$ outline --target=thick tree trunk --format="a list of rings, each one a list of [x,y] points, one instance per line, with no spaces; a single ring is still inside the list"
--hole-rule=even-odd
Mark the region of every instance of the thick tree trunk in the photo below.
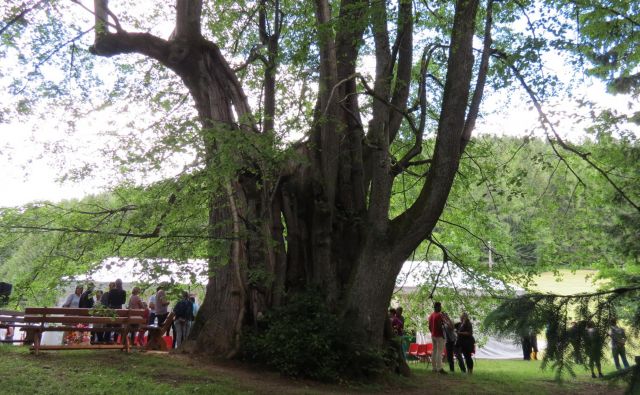
[[[310,139],[296,148],[305,160],[284,166],[274,186],[261,171],[259,158],[240,158],[243,165],[233,174],[223,178],[222,187],[212,187],[208,222],[210,278],[205,298],[186,348],[229,357],[238,352],[242,326],[255,324],[260,313],[287,302],[286,293],[315,286],[323,290],[328,305],[348,323],[365,345],[384,348],[388,308],[397,275],[405,259],[433,231],[445,203],[471,130],[464,127],[473,65],[472,45],[478,0],[457,0],[435,153],[417,201],[406,212],[392,220],[388,219],[393,181],[399,170],[393,166],[389,148],[406,116],[411,80],[413,41],[413,10],[411,0],[400,0],[395,43],[391,46],[386,3],[355,0],[341,0],[340,19],[353,22],[335,26],[329,0],[315,0],[320,61],[318,97]],[[259,131],[241,86],[218,47],[203,38],[200,32],[201,0],[176,0],[176,27],[169,41],[144,33],[127,33],[117,25],[117,33],[109,32],[107,0],[96,0],[96,39],[92,52],[104,56],[136,52],[154,58],[177,73],[191,92],[202,126],[202,141],[206,154],[204,171],[213,176],[218,168],[226,135],[244,133],[248,140]],[[261,133],[269,134],[274,128],[276,80],[280,27],[279,1],[275,3],[274,24],[267,29],[267,2],[260,1],[259,35],[268,52],[265,67],[265,111]],[[366,132],[362,124],[355,73],[358,54],[367,25],[372,29],[376,60],[375,87],[365,89],[372,96],[371,119]],[[420,152],[424,130],[414,130],[416,145],[402,161],[405,165]],[[481,97],[481,89],[473,100],[475,109]],[[485,83],[479,79],[477,90]],[[264,273],[260,278],[249,274]]]

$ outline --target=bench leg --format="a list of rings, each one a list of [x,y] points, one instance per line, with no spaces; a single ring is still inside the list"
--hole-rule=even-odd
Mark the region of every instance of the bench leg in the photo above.
[[[41,342],[41,338],[42,332],[38,332],[34,333],[34,347],[35,355],[38,355]]]
[[[129,332],[128,327],[126,327],[122,330],[123,342],[123,348],[128,354],[130,351],[130,345]]]

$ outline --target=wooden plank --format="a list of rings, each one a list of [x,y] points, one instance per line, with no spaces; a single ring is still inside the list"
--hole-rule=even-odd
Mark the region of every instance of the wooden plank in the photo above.
[[[24,317],[0,317],[0,323],[23,323],[25,322]]]
[[[97,344],[93,345],[87,344],[71,344],[69,345],[40,345],[38,350],[81,350],[86,349],[84,350],[95,349],[124,349],[124,346],[121,344]],[[32,350],[35,350],[35,347],[31,347]]]
[[[83,308],[74,308],[52,307],[27,307],[22,315],[40,315],[47,314],[45,315],[56,314],[64,315],[87,316],[91,316],[89,312],[93,309]],[[120,317],[137,316],[143,316],[145,311],[141,309],[116,309],[112,310],[114,314]]]
[[[22,312],[15,311],[9,310],[0,310],[0,316],[21,316],[25,314]]]
[[[30,316],[28,315],[24,317],[26,323],[57,323],[100,324],[144,324],[146,320],[142,317],[118,317],[114,318],[110,317],[75,316]]]
[[[114,332],[119,331],[120,327],[87,327],[65,326],[59,326],[39,327],[32,328],[27,328],[27,330],[32,330],[38,332],[51,332],[56,331],[83,332]]]

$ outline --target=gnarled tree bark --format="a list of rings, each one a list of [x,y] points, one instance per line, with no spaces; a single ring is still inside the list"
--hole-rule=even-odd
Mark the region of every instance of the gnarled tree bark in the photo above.
[[[307,141],[296,148],[309,161],[287,165],[274,185],[260,178],[260,169],[238,173],[236,179],[210,195],[209,234],[212,240],[232,236],[225,255],[210,253],[211,274],[205,299],[192,332],[192,347],[228,357],[237,353],[242,325],[253,325],[261,312],[286,302],[285,292],[315,285],[324,290],[327,303],[340,315],[348,317],[348,322],[368,345],[382,346],[387,311],[397,275],[405,259],[430,235],[445,205],[463,151],[472,129],[477,109],[466,115],[474,63],[472,49],[478,0],[457,0],[435,150],[420,196],[406,212],[390,221],[389,212],[393,180],[421,149],[422,130],[416,130],[416,146],[401,166],[393,167],[390,147],[408,113],[407,103],[412,82],[414,12],[411,0],[400,0],[394,43],[390,42],[387,7],[384,2],[341,0],[339,14],[344,23],[334,29],[329,0],[314,0],[319,52],[319,85],[314,122]],[[215,169],[219,138],[229,133],[273,133],[276,106],[275,91],[281,22],[280,2],[259,1],[259,37],[268,50],[264,62],[264,114],[260,126],[255,120],[242,87],[217,45],[203,38],[200,29],[202,1],[177,0],[176,28],[168,41],[146,33],[129,33],[118,27],[114,33],[106,0],[96,0],[96,37],[92,52],[103,57],[136,52],[153,58],[178,74],[190,92],[200,119],[208,169]],[[356,64],[367,27],[371,27],[375,47],[376,67],[369,126],[362,125],[356,70]],[[257,268],[270,274],[270,281],[250,281],[248,272]],[[485,79],[481,75],[476,84],[473,102],[479,104]],[[274,5],[273,23],[268,30],[267,3]],[[257,161],[247,160],[247,169]],[[486,75],[486,56],[482,67]]]

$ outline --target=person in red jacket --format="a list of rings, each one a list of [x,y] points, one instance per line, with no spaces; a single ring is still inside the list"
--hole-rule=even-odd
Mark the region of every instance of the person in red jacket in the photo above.
[[[442,307],[440,302],[434,302],[434,311],[428,318],[429,329],[432,337],[433,348],[432,355],[432,370],[446,375],[446,371],[442,367],[442,356],[445,345],[445,341],[443,329],[443,324]]]

